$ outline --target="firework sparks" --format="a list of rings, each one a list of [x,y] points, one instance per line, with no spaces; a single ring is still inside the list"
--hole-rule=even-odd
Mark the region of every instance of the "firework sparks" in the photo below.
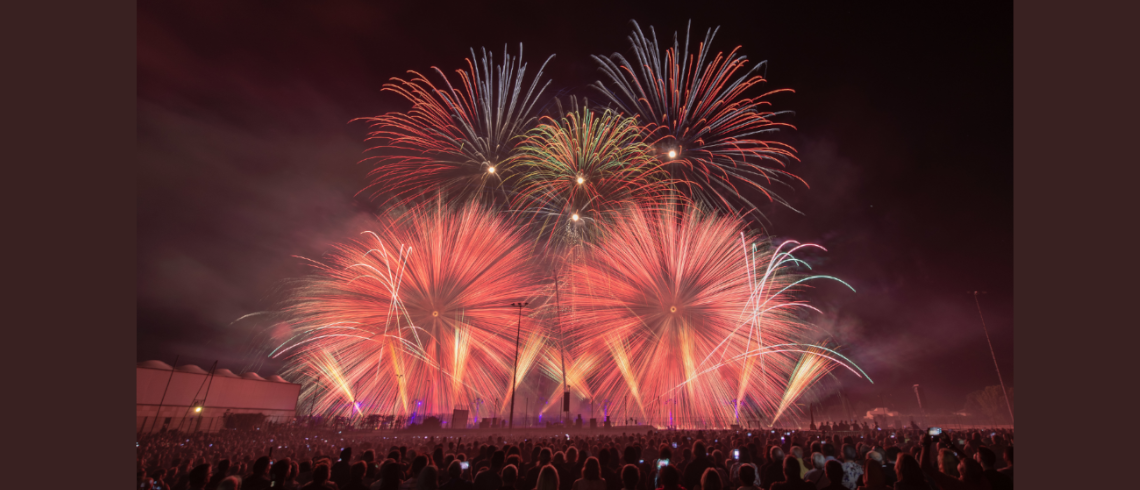
[[[367,189],[403,210],[381,218],[376,231],[339,246],[293,291],[281,322],[271,328],[285,339],[270,355],[288,359],[286,375],[305,384],[300,399],[315,412],[340,415],[440,415],[458,407],[506,409],[511,385],[543,395],[545,410],[561,400],[562,391],[651,423],[687,427],[728,426],[745,417],[774,421],[795,409],[795,401],[838,366],[866,379],[865,373],[832,348],[808,343],[813,328],[805,318],[814,308],[801,298],[804,282],[820,278],[795,253],[817,245],[788,242],[775,245],[750,231],[742,217],[756,209],[746,196],[758,193],[787,206],[771,187],[800,180],[783,168],[795,156],[793,147],[763,138],[787,124],[776,122],[765,94],[746,94],[765,80],[738,50],[711,55],[712,29],[692,54],[688,38],[664,51],[636,25],[632,36],[636,65],[618,54],[595,58],[610,82],[594,84],[617,109],[578,107],[540,118],[535,106],[549,84],[541,78],[549,57],[527,83],[526,63],[506,52],[497,66],[485,49],[477,62],[474,49],[454,84],[436,67],[437,83],[416,72],[383,87],[410,102],[411,109],[370,118],[375,163]],[[506,305],[522,300],[536,303],[515,341],[516,312]],[[553,393],[533,384],[535,373],[556,383]],[[444,206],[445,197],[471,204]],[[730,212],[719,216],[705,210],[716,208]]]
[[[690,427],[705,424],[727,426],[733,422],[739,408],[771,420],[780,413],[780,398],[796,365],[796,354],[812,347],[799,342],[809,334],[810,326],[800,313],[811,306],[795,297],[804,281],[826,276],[804,276],[797,271],[801,262],[788,251],[751,237],[753,246],[742,254],[740,236],[747,233],[743,221],[730,217],[715,217],[691,207],[681,212],[652,211],[634,208],[599,244],[589,249],[585,259],[571,266],[575,286],[567,295],[578,314],[568,322],[569,350],[576,356],[606,351],[611,358],[589,378],[595,396],[616,400],[629,396],[629,410],[649,420],[662,420],[661,406],[677,403],[673,423]],[[758,357],[764,363],[762,369],[752,367]],[[847,364],[833,355],[832,362]]]
[[[373,182],[368,189],[375,195],[389,192],[402,201],[440,190],[447,190],[454,196],[478,194],[489,186],[499,186],[503,172],[500,165],[512,156],[518,137],[533,127],[535,105],[550,82],[540,85],[543,70],[553,55],[545,61],[528,85],[524,84],[527,66],[522,60],[521,44],[518,57],[512,57],[505,49],[502,64],[495,65],[491,55],[484,49],[480,61],[476,62],[474,49],[467,60],[468,70],[456,70],[460,80],[454,85],[439,68],[433,68],[443,84],[438,86],[421,74],[413,71],[409,80],[395,78],[382,89],[395,93],[413,104],[408,112],[394,112],[362,120],[372,123],[369,140],[378,144],[372,149],[383,153],[371,159],[377,163],[369,175]]]
[[[581,107],[558,118],[544,117],[537,128],[531,131],[520,146],[518,156],[512,165],[516,175],[517,195],[512,202],[515,208],[531,212],[540,234],[548,235],[568,226],[583,226],[578,221],[585,221],[589,228],[570,235],[583,235],[613,221],[622,208],[632,205],[652,205],[667,198],[672,184],[661,164],[650,155],[641,130],[635,120],[608,110],[598,112]]]
[[[773,121],[778,114],[771,111],[766,96],[787,90],[777,90],[747,98],[744,93],[766,81],[759,73],[763,62],[745,70],[748,59],[735,49],[726,55],[722,52],[712,55],[711,44],[716,31],[710,29],[695,54],[689,52],[689,36],[687,30],[683,46],[674,35],[674,46],[662,52],[652,28],[648,39],[634,21],[635,29],[630,39],[635,52],[636,64],[616,53],[609,57],[593,56],[610,83],[596,82],[593,86],[628,115],[637,115],[646,127],[652,147],[674,175],[688,183],[685,187],[691,195],[699,195],[726,209],[734,209],[734,204],[744,203],[748,209],[754,208],[739,186],[755,189],[771,200],[790,207],[772,188],[773,184],[788,185],[788,181],[804,181],[783,169],[786,161],[796,159],[792,146],[762,138],[782,127],[791,128],[789,124]]]
[[[312,401],[317,412],[327,412],[343,404],[361,401],[373,413],[405,413],[420,402],[421,413],[443,413],[455,406],[470,406],[475,397],[503,396],[508,389],[514,356],[516,319],[507,304],[536,294],[540,285],[515,229],[476,204],[454,209],[439,204],[433,209],[423,209],[381,222],[381,231],[364,233],[364,239],[338,246],[325,263],[317,263],[317,273],[296,290],[286,312],[294,335],[273,354],[289,358],[287,373],[311,380],[318,376],[335,389],[308,388],[301,398]],[[544,343],[541,330],[524,320],[521,334],[529,341],[520,360],[519,375],[525,377]]]
[[[800,358],[788,380],[786,389],[773,417],[773,421],[778,420],[789,407],[795,407],[794,403],[803,393],[806,389],[814,385],[819,378],[825,375],[835,368],[837,364],[830,362],[827,356],[828,351],[818,348],[809,348]]]

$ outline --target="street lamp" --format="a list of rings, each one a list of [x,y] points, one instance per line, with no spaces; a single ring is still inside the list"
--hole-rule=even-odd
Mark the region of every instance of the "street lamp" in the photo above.
[[[517,386],[517,375],[518,359],[519,345],[521,337],[521,315],[523,307],[527,306],[530,303],[521,302],[513,303],[510,305],[519,309],[519,317],[516,338],[516,352],[514,364],[514,370],[512,378],[511,401],[511,406],[509,420],[509,430],[513,430],[513,416],[515,401],[515,397]]]

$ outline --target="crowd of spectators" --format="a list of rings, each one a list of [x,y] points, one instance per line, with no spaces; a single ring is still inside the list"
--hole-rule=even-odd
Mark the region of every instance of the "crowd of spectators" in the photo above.
[[[931,436],[928,431],[876,429],[840,432],[779,430],[751,431],[654,431],[616,435],[539,435],[520,431],[514,436],[471,438],[345,430],[289,429],[184,434],[171,432],[145,436],[138,441],[138,487],[145,490],[258,490],[268,488],[294,490],[743,490],[1011,489],[1013,480],[1013,432],[1008,430],[971,430]]]

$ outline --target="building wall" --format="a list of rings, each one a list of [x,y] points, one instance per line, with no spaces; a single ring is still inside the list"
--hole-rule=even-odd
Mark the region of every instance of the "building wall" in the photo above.
[[[223,377],[172,371],[146,368],[136,368],[136,428],[139,433],[159,432],[166,423],[167,429],[178,429],[182,431],[217,431],[224,426],[223,416],[228,413],[262,413],[271,421],[286,421],[295,417],[297,401],[301,386],[297,384]],[[194,400],[204,401],[202,412],[194,412]]]

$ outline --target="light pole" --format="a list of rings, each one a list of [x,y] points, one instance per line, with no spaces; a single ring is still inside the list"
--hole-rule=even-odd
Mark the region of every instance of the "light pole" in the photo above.
[[[530,303],[518,302],[510,305],[519,309],[519,316],[516,340],[516,349],[514,365],[514,370],[512,378],[511,401],[511,406],[509,420],[509,430],[513,430],[513,414],[515,402],[515,397],[517,385],[517,375],[518,359],[519,345],[521,337],[521,317],[522,309]]]
[[[563,399],[559,402],[563,405],[560,407],[560,422],[562,421],[563,409],[568,419],[568,408],[569,391],[565,368],[564,353],[564,334],[560,319],[560,306],[559,283],[557,272],[555,272],[554,278],[556,298],[556,317],[558,322],[560,333],[560,357],[562,376],[562,382],[564,390]]]
[[[995,364],[995,367],[1003,393],[1011,418],[1011,424],[1013,424],[1013,417],[1014,417],[1011,404],[1008,397],[1008,393],[1005,388],[1004,384],[992,345],[992,343],[988,335],[988,329],[985,325],[984,320],[978,299],[978,294],[987,294],[983,291],[973,291],[972,293],[974,297],[986,338]]]

